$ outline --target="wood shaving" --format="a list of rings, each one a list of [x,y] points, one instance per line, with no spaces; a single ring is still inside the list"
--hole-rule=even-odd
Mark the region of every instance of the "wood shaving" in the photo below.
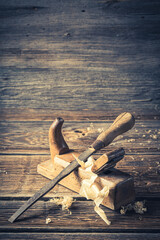
[[[135,212],[140,214],[144,214],[144,212],[147,212],[147,208],[145,206],[145,201],[138,201],[134,203],[133,208]]]
[[[87,126],[86,132],[85,136],[86,134],[86,136],[90,134],[97,133],[95,132],[101,133],[105,130],[102,128],[98,128],[98,129],[94,127],[93,123],[92,122],[88,128]]]
[[[128,142],[134,142],[136,140],[134,139],[129,139]]]
[[[46,224],[48,224],[53,221],[49,218],[46,218]]]
[[[96,130],[100,133],[104,131],[104,129],[103,128],[99,128]]]
[[[94,201],[95,205],[94,209],[96,213],[100,216],[107,225],[110,225],[111,223],[108,219],[104,211],[100,208],[100,204],[103,202],[104,198],[108,196],[109,192],[109,190],[108,186],[106,186],[103,188],[102,188],[97,180],[99,176],[91,171],[93,165],[95,161],[92,157],[89,157],[86,163],[85,164],[85,171],[88,171],[93,174],[91,175],[90,179],[85,179],[82,181],[80,190],[79,194],[84,197],[85,197]]]
[[[91,122],[90,127],[87,128],[88,133],[89,132],[94,130],[93,122],[92,124]]]
[[[157,139],[158,138],[157,135],[151,135],[149,136],[153,139]]]
[[[136,213],[140,214],[144,214],[144,212],[147,212],[147,208],[145,206],[145,201],[138,201],[132,204],[129,204],[125,206],[122,206],[120,210],[120,213],[123,215],[125,215],[127,211],[134,211]]]
[[[7,171],[3,170],[0,170],[0,173],[4,173],[7,174]]]
[[[57,205],[62,205],[62,209],[63,211],[66,210],[71,214],[72,214],[70,210],[69,212],[69,209],[71,206],[74,201],[75,203],[75,201],[72,197],[66,196],[58,198],[54,198],[48,201],[54,203]]]
[[[152,130],[145,130],[145,131],[148,135],[151,131]]]

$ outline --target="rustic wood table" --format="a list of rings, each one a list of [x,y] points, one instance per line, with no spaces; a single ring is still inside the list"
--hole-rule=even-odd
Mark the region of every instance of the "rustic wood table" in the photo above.
[[[80,1],[68,0],[56,1],[32,0],[24,1],[0,0],[0,132],[0,180],[1,184],[0,193],[0,239],[122,239],[153,239],[160,239],[160,147],[159,143],[160,135],[160,48],[160,0],[84,0]],[[136,124],[131,131],[118,138],[110,145],[96,155],[121,147],[126,151],[125,158],[117,164],[117,168],[134,176],[136,200],[144,201],[148,211],[141,215],[131,211],[122,216],[119,210],[115,211],[102,207],[112,224],[108,227],[94,211],[93,201],[88,201],[59,184],[34,205],[13,224],[8,222],[8,218],[31,196],[49,180],[37,173],[37,165],[50,158],[48,139],[48,130],[53,120],[60,115],[65,121],[63,130],[64,136],[70,148],[82,151],[91,144],[98,134],[99,129],[107,128],[118,114],[127,111],[131,112],[136,118]],[[48,201],[52,197],[71,196],[76,200],[71,207],[72,216],[66,211],[62,211],[60,207]],[[46,225],[46,218],[50,218],[51,222]]]

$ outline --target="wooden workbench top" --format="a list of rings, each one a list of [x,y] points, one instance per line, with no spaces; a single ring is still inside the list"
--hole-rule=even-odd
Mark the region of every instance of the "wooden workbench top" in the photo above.
[[[160,18],[160,1],[156,0],[117,0],[103,0],[63,1],[40,0],[18,1],[0,0],[0,7],[0,134],[0,239],[115,239],[125,240],[134,239],[160,239],[160,146],[159,142],[160,136],[160,70],[159,66]],[[119,137],[110,145],[96,154],[96,157],[108,151],[123,147],[126,153],[125,158],[118,163],[116,168],[130,174],[134,177],[136,196],[136,200],[144,201],[148,211],[142,215],[131,212],[125,215],[121,215],[119,210],[115,211],[102,207],[112,224],[108,227],[94,211],[93,202],[86,199],[59,184],[20,217],[13,225],[6,220],[31,196],[49,180],[37,174],[37,165],[46,160],[50,159],[48,136],[48,130],[53,120],[59,116],[64,118],[63,134],[70,148],[81,152],[93,142],[101,129],[108,128],[117,115],[125,111],[131,112],[136,117],[136,124],[132,130]],[[62,209],[49,201],[52,197],[71,196],[76,200],[71,207],[72,215]],[[52,223],[46,224],[46,218],[50,218]]]

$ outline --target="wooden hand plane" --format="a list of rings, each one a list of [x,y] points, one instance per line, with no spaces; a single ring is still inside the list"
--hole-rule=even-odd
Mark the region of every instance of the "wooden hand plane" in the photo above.
[[[126,173],[120,171],[114,168],[117,162],[124,157],[124,152],[123,148],[122,148],[109,152],[103,155],[96,160],[92,167],[92,172],[98,174],[99,185],[100,184],[102,188],[108,185],[109,189],[109,195],[105,198],[101,204],[113,210],[115,210],[126,204],[132,202],[135,198],[134,184],[133,177]],[[47,161],[43,162],[37,166],[37,172],[42,175],[50,179],[53,179],[64,169],[73,161],[80,155],[80,153],[70,150],[63,136],[62,131],[62,127],[64,120],[61,118],[57,118],[52,124],[49,130],[49,143],[50,147],[51,159]],[[79,193],[81,186],[82,180],[91,178],[91,174],[81,167],[74,171],[65,178],[60,181],[60,184],[75,192]]]
[[[101,176],[94,173],[94,171],[98,173],[104,169],[108,171],[111,168],[123,157],[123,149],[104,155],[98,159],[95,164],[92,158],[92,164],[89,169],[78,168],[85,163],[89,163],[89,157],[98,151],[107,146],[118,136],[129,130],[133,127],[135,121],[133,116],[129,113],[126,112],[119,115],[108,129],[102,132],[90,146],[83,152],[80,154],[76,152],[77,156],[69,149],[63,137],[61,130],[63,122],[63,119],[59,118],[52,124],[49,133],[49,138],[51,154],[51,160],[38,165],[38,172],[51,179],[48,183],[44,186],[23,204],[8,220],[8,221],[12,223],[37,201],[51,190],[56,184],[60,182],[65,186],[75,191],[79,192],[88,199],[91,199],[95,201],[101,200],[102,204],[112,209],[116,209],[132,200],[134,196],[133,179],[128,175],[116,172],[113,170],[106,174]],[[97,192],[97,195],[93,197],[94,192]],[[89,187],[84,186],[84,181]],[[68,176],[67,180],[63,180]],[[91,193],[90,197],[87,193]],[[82,186],[80,185],[82,180]]]

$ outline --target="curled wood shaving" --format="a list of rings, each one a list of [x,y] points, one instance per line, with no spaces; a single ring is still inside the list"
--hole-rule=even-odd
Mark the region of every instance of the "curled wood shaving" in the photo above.
[[[147,208],[145,206],[145,201],[138,201],[134,203],[133,208],[135,212],[140,214],[144,214],[144,212],[147,212]]]
[[[106,215],[103,210],[99,207],[102,202],[103,202],[104,198],[108,196],[109,192],[109,190],[108,186],[105,186],[103,189],[100,185],[98,181],[98,175],[92,172],[91,169],[94,163],[94,161],[93,157],[89,157],[87,162],[85,163],[85,167],[86,167],[85,171],[88,171],[93,174],[91,175],[90,179],[84,179],[81,184],[80,193],[81,196],[85,197],[94,201],[95,205],[94,209],[97,214],[102,218],[107,225],[110,225],[111,223],[108,219]]]
[[[0,173],[4,173],[7,174],[7,171],[3,170],[0,170]]]
[[[151,131],[152,130],[145,130],[145,131],[148,135]]]
[[[132,204],[129,204],[125,206],[122,206],[120,210],[120,213],[123,215],[125,215],[127,211],[132,211],[132,210],[136,212],[134,213],[143,214],[147,211],[147,208],[145,206],[145,201],[138,201]]]
[[[49,218],[46,218],[46,224],[48,224],[53,221]]]
[[[153,139],[157,139],[158,138],[157,135],[153,134],[149,136]]]
[[[134,142],[136,140],[134,139],[128,139],[128,142]]]
[[[93,123],[91,123],[89,127],[87,127],[85,136],[86,135],[87,136],[89,134],[96,133],[96,132],[100,133],[104,131],[104,129],[102,128],[98,128],[98,129],[95,127]]]
[[[63,196],[65,197],[55,198],[51,199],[50,202],[55,203],[57,205],[62,205],[62,210],[67,210],[71,215],[72,213],[69,209],[71,206],[74,201],[75,203],[75,200],[71,197],[67,196]]]

